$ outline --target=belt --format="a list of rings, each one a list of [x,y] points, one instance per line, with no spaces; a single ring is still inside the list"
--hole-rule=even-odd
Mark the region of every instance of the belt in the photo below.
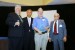
[[[44,34],[48,32],[46,31],[44,32],[41,33]],[[36,33],[38,33],[37,30]]]

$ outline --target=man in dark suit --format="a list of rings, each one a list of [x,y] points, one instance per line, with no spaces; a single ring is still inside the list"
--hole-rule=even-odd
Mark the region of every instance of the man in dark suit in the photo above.
[[[11,13],[9,14],[7,19],[6,22],[6,23],[9,27],[8,33],[9,41],[9,50],[22,50],[23,38],[23,26],[22,25],[23,21],[20,15],[21,10],[21,6],[20,5],[16,5],[15,8],[15,13]]]
[[[32,26],[33,18],[31,17],[32,13],[32,11],[33,10],[29,9],[25,12],[27,13],[27,17],[26,17],[23,19],[24,23],[23,22],[24,34],[24,50],[34,50],[34,32],[32,28]]]

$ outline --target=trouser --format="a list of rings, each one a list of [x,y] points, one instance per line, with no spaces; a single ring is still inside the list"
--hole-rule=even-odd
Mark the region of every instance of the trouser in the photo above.
[[[60,40],[58,35],[55,35],[53,42],[54,50],[64,50],[64,44],[63,40]]]
[[[24,36],[24,50],[35,50],[35,46],[34,39],[34,34],[32,33],[26,33]]]
[[[23,46],[23,38],[21,37],[9,37],[9,50],[22,50]]]
[[[48,33],[47,33],[40,35],[38,34],[40,33],[35,33],[35,39],[34,37],[35,41],[35,50],[40,50],[40,49],[42,50],[46,50],[46,48],[48,40]]]

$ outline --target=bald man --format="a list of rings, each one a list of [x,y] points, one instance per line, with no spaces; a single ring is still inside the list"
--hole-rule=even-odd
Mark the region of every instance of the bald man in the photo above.
[[[50,35],[49,33],[50,40],[52,40],[54,46],[54,50],[64,50],[64,42],[68,41],[67,40],[67,35],[66,26],[64,20],[59,19],[60,17],[61,16],[57,13],[55,13],[54,16],[54,21],[51,22],[50,27]]]
[[[41,50],[39,49],[43,50],[46,50],[46,48],[48,40],[48,36],[49,24],[47,18],[46,19],[43,15],[43,10],[44,9],[40,8],[38,10],[38,15],[35,19],[34,17],[32,28],[33,26],[33,28],[35,32],[35,39],[34,37],[35,41],[35,50]]]

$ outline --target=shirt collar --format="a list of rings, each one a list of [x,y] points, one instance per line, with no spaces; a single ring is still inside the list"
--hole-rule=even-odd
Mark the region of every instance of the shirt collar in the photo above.
[[[43,19],[44,19],[44,17],[40,18],[39,16],[36,18]]]
[[[57,24],[58,21],[59,20],[55,21],[54,20],[54,24],[56,22]]]
[[[32,17],[26,17],[30,19]]]

